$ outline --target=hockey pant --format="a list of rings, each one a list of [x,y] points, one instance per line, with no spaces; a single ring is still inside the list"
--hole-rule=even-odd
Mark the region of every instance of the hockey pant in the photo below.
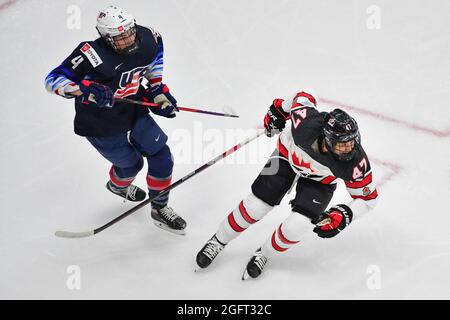
[[[171,180],[173,167],[173,158],[169,148],[166,144],[168,137],[149,114],[138,118],[130,132],[110,137],[86,137],[89,142],[93,145],[102,156],[112,163],[109,175],[111,181],[116,188],[125,188],[129,186],[143,167],[144,163],[143,157],[147,157],[148,169],[146,180],[149,194],[149,198],[155,196],[158,192],[171,184]],[[152,201],[152,206],[157,207],[163,207],[167,204],[169,197],[169,192],[163,196]]]
[[[279,204],[294,182],[296,175],[287,161],[277,158],[271,158],[251,186],[252,192],[222,221],[216,234],[217,239],[222,243],[226,244],[237,237],[250,226],[261,219],[275,206]],[[296,191],[295,197],[290,202],[292,211],[267,240],[262,247],[263,254],[270,257],[277,253],[283,252],[299,242],[302,235],[314,227],[310,224],[315,222],[328,205],[336,188],[336,184],[328,185],[306,178],[299,178],[295,187]],[[272,156],[278,157],[280,156],[276,150]]]

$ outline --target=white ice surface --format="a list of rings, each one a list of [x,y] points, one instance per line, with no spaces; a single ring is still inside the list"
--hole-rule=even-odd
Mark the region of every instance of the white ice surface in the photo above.
[[[240,277],[249,257],[289,213],[288,197],[261,222],[251,228],[228,246],[206,272],[194,273],[195,255],[223,219],[250,190],[250,186],[276,142],[263,137],[236,155],[257,154],[259,160],[248,163],[233,161],[217,164],[178,188],[171,194],[171,204],[188,222],[187,236],[182,237],[157,229],[150,221],[148,207],[94,237],[71,240],[56,238],[53,234],[57,229],[83,231],[99,226],[133,206],[111,195],[104,187],[109,166],[85,140],[73,133],[72,122],[74,114],[72,102],[47,93],[42,82],[47,73],[67,56],[79,42],[96,37],[94,23],[97,11],[111,1],[42,1],[20,0],[0,10],[1,75],[0,86],[0,298],[83,299],[367,299],[450,298],[450,233],[448,229],[449,166],[450,30],[450,2],[446,0],[263,1],[251,0],[115,1],[136,16],[139,23],[153,26],[161,32],[165,41],[165,80],[181,105],[206,108],[219,111],[226,106],[238,111],[240,119],[220,118],[184,113],[173,120],[156,118],[171,138],[169,145],[175,150],[181,143],[172,138],[184,130],[191,132],[192,154],[183,161],[175,160],[174,178],[178,179],[199,165],[203,149],[207,149],[205,161],[234,143],[220,134],[228,132],[237,141],[233,130],[251,128],[259,123],[273,98],[287,96],[303,86],[314,88],[319,96],[407,122],[409,126],[354,112],[362,132],[365,149],[372,158],[375,175],[382,183],[378,207],[333,240],[321,240],[311,233],[298,245],[270,264],[263,276],[256,281],[241,282]],[[81,29],[70,30],[66,27],[67,7],[74,4],[81,8]],[[377,5],[381,10],[381,29],[371,31],[366,27],[367,7]],[[81,290],[69,290],[66,285],[70,265],[79,265],[81,272]],[[370,265],[380,269],[381,288],[374,290],[368,287]],[[350,200],[341,185],[332,204]],[[441,136],[414,129],[414,125],[445,133]],[[145,186],[144,170],[136,181],[141,187]]]

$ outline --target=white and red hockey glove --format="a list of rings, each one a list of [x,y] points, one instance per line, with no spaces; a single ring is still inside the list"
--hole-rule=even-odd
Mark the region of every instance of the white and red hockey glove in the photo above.
[[[286,121],[290,119],[290,114],[285,112],[282,108],[283,99],[275,99],[273,102],[264,118],[264,124],[265,132],[268,137],[271,137],[280,132],[285,128]]]
[[[320,215],[317,223],[316,221],[316,226],[313,230],[319,237],[324,238],[330,238],[335,236],[344,229],[351,223],[353,216],[352,210],[346,205],[341,204],[332,207],[328,210]]]

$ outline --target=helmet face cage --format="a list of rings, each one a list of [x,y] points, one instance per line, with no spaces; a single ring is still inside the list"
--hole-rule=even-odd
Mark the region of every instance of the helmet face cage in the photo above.
[[[112,47],[114,51],[120,54],[131,54],[137,51],[139,44],[139,39],[137,34],[136,25],[133,25],[130,29],[118,35],[114,36],[108,35],[104,35],[100,34],[110,47]],[[123,46],[127,41],[128,37],[134,37],[134,42],[128,46],[124,47]],[[121,45],[121,47],[119,50],[118,45]]]
[[[120,54],[131,54],[137,51],[140,43],[140,39],[136,27],[136,21],[134,17],[119,7],[115,6],[109,6],[97,14],[97,24],[96,28],[103,40],[116,52]]]
[[[361,139],[356,121],[346,113],[339,109],[335,109],[327,116],[325,126],[323,131],[326,145],[329,150],[334,157],[341,161],[348,161],[353,159]],[[354,145],[351,151],[347,153],[343,153],[339,154],[335,153],[335,148],[338,143],[344,143],[354,141]]]

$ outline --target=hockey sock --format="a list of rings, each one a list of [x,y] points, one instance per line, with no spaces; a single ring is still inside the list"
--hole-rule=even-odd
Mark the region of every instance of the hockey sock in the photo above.
[[[287,250],[299,242],[301,237],[307,230],[311,230],[311,223],[307,218],[296,212],[292,212],[280,226],[275,230],[270,238],[268,238],[261,248],[262,252],[265,256],[270,258],[277,254],[281,253]]]
[[[162,190],[166,188],[171,184],[173,164],[173,159],[169,148],[166,144],[162,149],[155,154],[148,156],[148,165],[147,184],[149,192],[149,197],[151,198],[155,196]],[[161,208],[166,206],[168,202],[169,198],[169,193],[167,193],[152,201],[152,206],[157,208]]]
[[[121,168],[113,165],[109,172],[110,180],[112,184],[115,188],[124,189],[128,187],[132,183],[136,176],[138,172],[142,169],[143,165],[143,161],[141,158],[134,166],[127,168]]]
[[[164,178],[151,176],[152,175],[147,175],[147,182],[149,193],[149,197],[151,198],[157,195],[159,191],[163,190],[171,184],[171,176],[165,177]],[[167,193],[163,195],[152,201],[152,206],[157,208],[161,208],[166,206],[168,202],[169,196],[169,192],[167,192]]]
[[[258,198],[251,192],[246,198],[239,203],[238,207],[233,210],[221,223],[216,234],[216,238],[222,243],[226,244],[238,236],[251,225],[255,223],[266,215],[273,207],[267,204]]]

